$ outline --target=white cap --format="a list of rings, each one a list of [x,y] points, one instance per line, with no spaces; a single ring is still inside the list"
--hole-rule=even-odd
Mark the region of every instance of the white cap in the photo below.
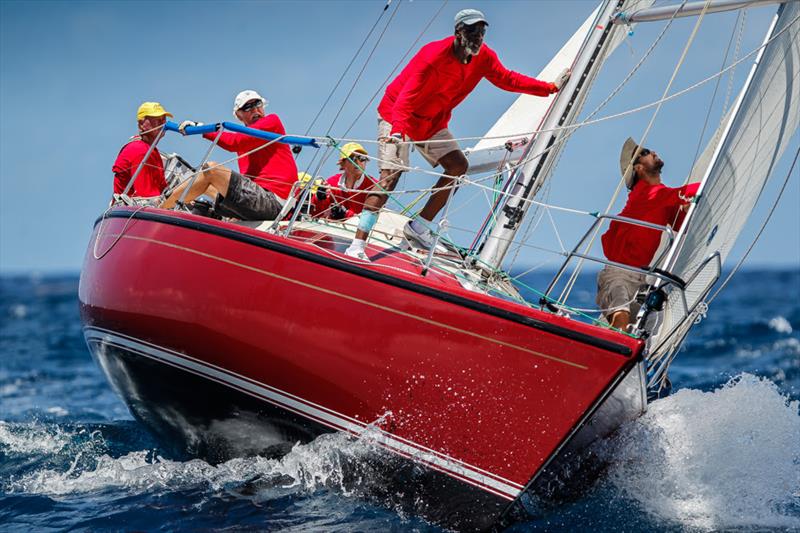
[[[257,99],[262,101],[264,107],[268,106],[268,101],[255,91],[253,90],[246,90],[239,93],[235,98],[234,102],[233,111],[234,117],[236,117],[236,112],[249,101]]]
[[[488,23],[485,18],[484,14],[480,11],[473,9],[465,9],[460,11],[455,15],[454,22],[456,27],[462,23],[466,25],[470,25],[474,24],[478,22],[484,22],[488,27]]]

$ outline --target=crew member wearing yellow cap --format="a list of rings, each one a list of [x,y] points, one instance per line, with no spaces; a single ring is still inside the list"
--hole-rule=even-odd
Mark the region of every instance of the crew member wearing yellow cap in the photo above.
[[[137,112],[137,117],[139,134],[133,137],[122,147],[112,168],[114,175],[114,194],[122,194],[153,143],[163,134],[163,127],[167,117],[173,117],[171,113],[167,112],[161,104],[156,102],[143,102]],[[153,148],[148,159],[128,192],[129,197],[158,197],[166,187],[164,172],[161,156],[157,148]]]
[[[352,217],[362,212],[368,191],[377,182],[365,173],[368,156],[366,149],[358,143],[350,142],[341,147],[340,152],[339,168],[342,172],[327,179],[328,193],[324,200],[314,202],[314,213],[318,216],[337,220]]]

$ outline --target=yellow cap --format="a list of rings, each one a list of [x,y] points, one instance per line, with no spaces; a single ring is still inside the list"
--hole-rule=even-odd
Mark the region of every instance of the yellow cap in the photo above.
[[[354,152],[359,152],[365,155],[368,155],[368,153],[364,147],[360,144],[355,142],[351,142],[344,145],[340,148],[341,155],[340,160],[350,158]]]
[[[298,172],[298,180],[301,184],[305,186],[309,181],[314,180],[314,182],[311,188],[311,193],[314,194],[317,192],[318,186],[323,185],[323,180],[320,178],[313,178],[313,176],[305,172]]]
[[[167,112],[161,104],[157,102],[144,102],[139,107],[137,113],[137,120],[141,120],[147,117],[158,117],[163,116],[174,117],[171,113]]]

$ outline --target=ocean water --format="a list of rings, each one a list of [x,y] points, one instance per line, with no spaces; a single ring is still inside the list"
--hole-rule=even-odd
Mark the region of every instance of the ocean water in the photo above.
[[[297,447],[279,461],[257,457],[236,459],[214,466],[197,459],[170,457],[131,416],[96,367],[83,341],[77,306],[77,275],[53,277],[0,277],[0,531],[110,530],[440,531],[417,517],[403,515],[388,502],[363,501],[347,483],[342,464],[355,464],[370,445],[331,434]],[[800,270],[740,272],[711,307],[707,318],[695,328],[671,370],[674,394],[651,404],[649,412],[597,446],[610,465],[581,499],[546,509],[542,517],[514,527],[513,531],[800,531]],[[590,301],[594,279],[582,277],[576,291]],[[542,287],[548,277],[532,274],[527,284]]]

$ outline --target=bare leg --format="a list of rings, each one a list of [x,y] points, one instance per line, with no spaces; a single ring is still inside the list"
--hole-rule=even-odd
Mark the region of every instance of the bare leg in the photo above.
[[[364,204],[364,210],[375,212],[379,211],[387,201],[387,195],[382,191],[393,191],[397,184],[402,173],[400,170],[381,170],[378,183],[371,188]],[[357,229],[355,239],[365,241],[369,235],[365,230]]]
[[[193,200],[202,194],[208,194],[213,197],[218,193],[226,196],[230,180],[231,170],[226,167],[220,166],[211,169],[202,171],[197,177],[186,195],[184,201],[189,202]],[[183,183],[159,206],[164,209],[170,209],[174,207],[186,188],[190,184],[190,179]],[[212,161],[208,165],[215,165]]]
[[[443,173],[447,176],[442,176],[437,182],[435,186],[437,190],[433,192],[420,213],[420,217],[429,222],[433,220],[446,203],[450,195],[451,186],[456,179],[453,178],[466,174],[468,167],[468,162],[464,154],[458,149],[448,153],[439,160],[439,164],[443,166]]]
[[[628,326],[630,322],[630,315],[629,311],[621,310],[623,311],[618,311],[612,314],[611,319],[611,326],[621,330],[626,331]]]

